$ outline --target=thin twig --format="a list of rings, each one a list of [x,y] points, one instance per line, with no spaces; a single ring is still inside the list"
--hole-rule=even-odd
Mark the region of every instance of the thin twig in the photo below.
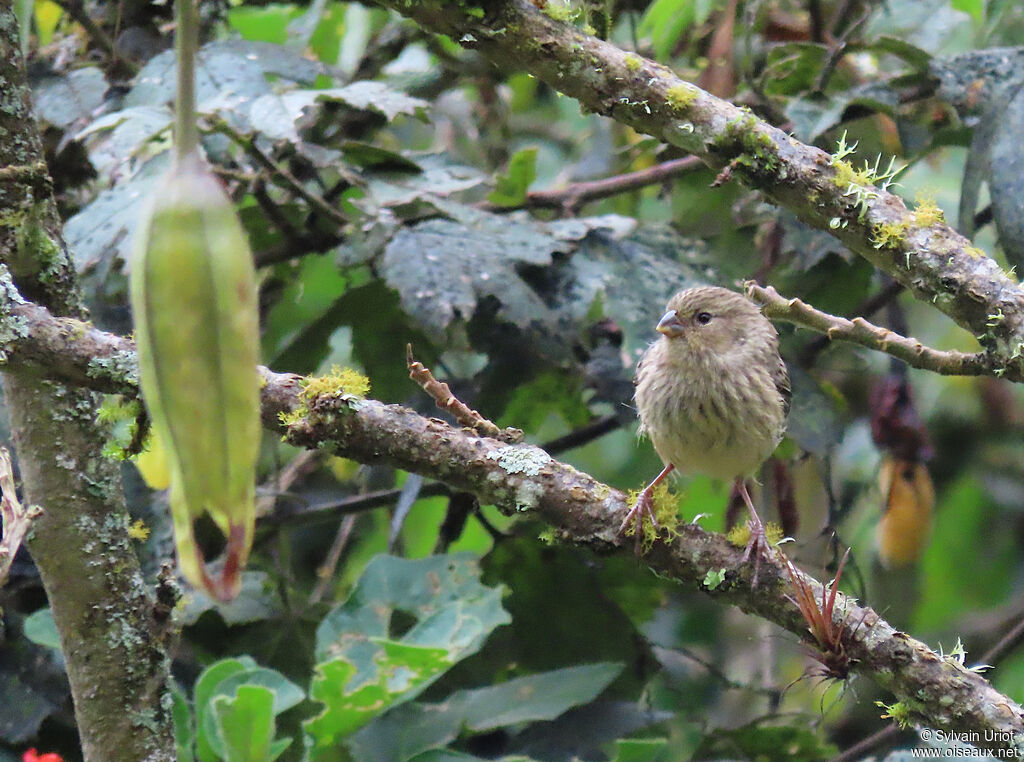
[[[586,444],[604,435],[621,427],[623,423],[621,416],[608,415],[596,419],[562,436],[541,445],[542,449],[553,455],[567,451]]]
[[[878,292],[861,303],[853,310],[854,314],[867,318],[889,303],[904,291],[904,286],[895,280],[889,280],[889,283]],[[830,340],[828,336],[818,336],[805,347],[800,356],[801,365],[810,366],[821,352],[830,345]]]
[[[992,356],[986,352],[970,353],[937,350],[925,346],[916,339],[902,336],[857,316],[851,320],[822,312],[797,299],[785,299],[772,287],[763,287],[751,282],[746,287],[748,296],[762,305],[764,313],[769,318],[784,320],[823,333],[830,339],[840,339],[889,354],[912,366],[945,375],[1003,375],[1002,369]],[[1007,378],[1017,379],[1018,371],[1011,367],[1005,374]]]
[[[508,428],[502,429],[462,402],[453,394],[447,384],[436,380],[428,368],[414,359],[411,344],[407,344],[407,366],[411,377],[434,400],[437,407],[451,414],[461,426],[474,430],[478,434],[514,444],[521,442],[523,438],[523,432],[518,429]]]
[[[256,144],[254,139],[238,131],[224,120],[207,117],[208,131],[224,135],[237,144],[259,164],[286,185],[295,195],[303,199],[316,211],[340,227],[348,226],[349,222],[346,217],[317,194],[311,192],[286,169],[263,152]]]
[[[260,491],[265,494],[257,499],[256,506],[256,517],[263,517],[271,514],[279,496],[288,492],[296,482],[316,470],[325,459],[327,455],[321,451],[309,450],[300,453],[275,475],[269,483],[264,485]]]
[[[981,657],[980,663],[994,666],[1011,652],[1024,638],[1024,618],[1022,618],[994,645]]]
[[[617,195],[664,182],[707,166],[697,156],[688,156],[667,161],[639,171],[613,176],[599,180],[574,183],[562,189],[529,192],[523,205],[516,207],[501,206],[482,201],[478,207],[492,211],[508,211],[525,208],[529,209],[550,208],[558,209],[569,215],[574,214],[584,203]]]
[[[388,489],[354,495],[332,503],[316,505],[312,507],[293,510],[279,510],[260,519],[260,526],[291,525],[303,525],[319,523],[334,520],[339,515],[361,513],[394,503],[401,495],[401,489]],[[424,486],[420,492],[420,498],[451,494],[451,489],[441,482],[432,482]]]
[[[0,519],[2,519],[3,535],[0,541],[0,587],[4,584],[12,564],[24,537],[27,533],[33,519],[42,513],[42,509],[36,506],[23,507],[17,497],[10,454],[6,448],[0,447],[0,490],[3,494],[0,498]]]
[[[340,525],[328,554],[324,562],[317,570],[318,581],[308,599],[309,604],[316,604],[322,599],[330,585],[334,580],[335,571],[342,555],[347,545],[353,529],[358,518],[358,514],[350,514],[344,518]]]

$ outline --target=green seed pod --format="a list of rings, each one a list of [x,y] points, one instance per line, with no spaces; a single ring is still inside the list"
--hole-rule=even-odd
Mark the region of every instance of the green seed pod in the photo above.
[[[240,573],[250,551],[255,518],[254,475],[261,431],[258,376],[259,342],[255,275],[247,239],[228,196],[195,154],[178,161],[153,201],[136,234],[130,286],[138,349],[141,389],[156,433],[166,450],[171,478],[171,506],[180,568],[188,581],[224,601],[235,597],[240,587]],[[225,563],[219,580],[210,576],[193,534],[193,520],[207,512],[227,539]]]

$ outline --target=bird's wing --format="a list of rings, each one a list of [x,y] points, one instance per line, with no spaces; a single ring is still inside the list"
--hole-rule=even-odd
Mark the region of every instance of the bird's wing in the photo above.
[[[788,416],[790,410],[791,404],[792,393],[788,371],[784,361],[779,356],[777,366],[773,373],[773,380],[778,391],[783,400],[784,417]]]

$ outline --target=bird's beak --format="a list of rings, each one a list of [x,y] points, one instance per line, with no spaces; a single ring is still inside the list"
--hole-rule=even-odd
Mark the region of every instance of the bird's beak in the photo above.
[[[661,333],[670,338],[681,336],[684,331],[684,327],[675,310],[668,310],[662,317],[657,325],[656,330]]]

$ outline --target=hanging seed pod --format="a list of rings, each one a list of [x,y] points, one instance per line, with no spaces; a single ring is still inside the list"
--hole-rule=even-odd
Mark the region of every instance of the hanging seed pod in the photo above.
[[[249,246],[231,201],[194,152],[177,161],[136,233],[130,283],[143,397],[150,412],[154,432],[166,453],[171,479],[171,506],[180,568],[188,581],[223,601],[235,597],[240,587],[240,572],[249,554],[254,524],[254,473],[260,437],[258,359],[258,325],[255,277]],[[210,575],[193,533],[193,521],[206,512],[227,538],[224,566],[218,580]]]

